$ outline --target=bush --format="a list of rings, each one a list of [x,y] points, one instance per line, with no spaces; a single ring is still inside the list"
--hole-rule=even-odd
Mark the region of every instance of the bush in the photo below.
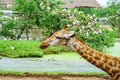
[[[0,43],[1,47],[0,45],[0,56],[7,57],[11,57],[15,58],[22,57],[42,57],[43,56],[43,52],[41,50],[40,52],[39,46],[39,42],[35,41],[17,41],[19,40],[13,41],[5,40],[1,40]]]
[[[81,34],[80,32],[77,36],[84,41],[91,47],[99,51],[103,51],[104,48],[109,47],[114,45],[115,37],[116,32],[114,31],[109,31],[105,29],[104,30],[103,28],[102,33],[95,34],[93,31],[89,32],[89,36],[86,35],[87,30],[86,32],[85,30],[85,32]]]
[[[44,54],[59,54],[61,52],[69,52],[73,51],[69,48],[64,46],[51,46],[53,47],[49,47],[43,50]]]
[[[70,24],[70,29],[75,31],[75,34],[76,32],[78,38],[79,38],[85,42],[91,47],[97,50],[102,51],[105,47],[109,47],[114,45],[115,37],[116,39],[116,34],[117,30],[108,25],[100,25],[100,23],[96,20],[98,20],[96,16],[95,15],[91,16],[89,15],[85,15],[83,12],[79,11],[76,10],[72,11],[69,10],[69,12],[70,16],[69,14],[70,19],[68,19],[72,21],[71,25],[70,23],[69,26]]]

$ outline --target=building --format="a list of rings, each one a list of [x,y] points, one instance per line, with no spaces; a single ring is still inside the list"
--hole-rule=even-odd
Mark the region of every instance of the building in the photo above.
[[[3,7],[8,8],[12,6],[13,2],[12,0],[0,0],[0,6]]]

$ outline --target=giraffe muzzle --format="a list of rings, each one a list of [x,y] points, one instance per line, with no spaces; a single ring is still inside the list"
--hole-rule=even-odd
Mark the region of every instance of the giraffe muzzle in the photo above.
[[[42,43],[39,48],[42,49],[44,49],[48,47],[49,45],[50,44]]]

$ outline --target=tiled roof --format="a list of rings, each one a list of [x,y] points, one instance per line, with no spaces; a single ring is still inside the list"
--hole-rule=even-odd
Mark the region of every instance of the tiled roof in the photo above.
[[[61,1],[65,3],[66,4],[62,5],[62,8],[70,8],[83,7],[93,7],[98,8],[96,7],[101,7],[99,3],[95,0],[63,0]]]
[[[0,0],[0,4],[12,4],[13,3],[12,0]]]
[[[101,7],[99,3],[95,0],[60,0],[65,3],[64,5],[63,3],[62,8],[70,8],[83,7]],[[13,1],[11,0],[0,0],[0,4],[13,4]]]

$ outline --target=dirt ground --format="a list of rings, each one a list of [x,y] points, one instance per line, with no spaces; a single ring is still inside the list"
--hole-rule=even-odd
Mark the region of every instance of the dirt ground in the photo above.
[[[0,80],[109,80],[108,77],[97,77],[91,76],[93,77],[83,76],[0,76]]]

